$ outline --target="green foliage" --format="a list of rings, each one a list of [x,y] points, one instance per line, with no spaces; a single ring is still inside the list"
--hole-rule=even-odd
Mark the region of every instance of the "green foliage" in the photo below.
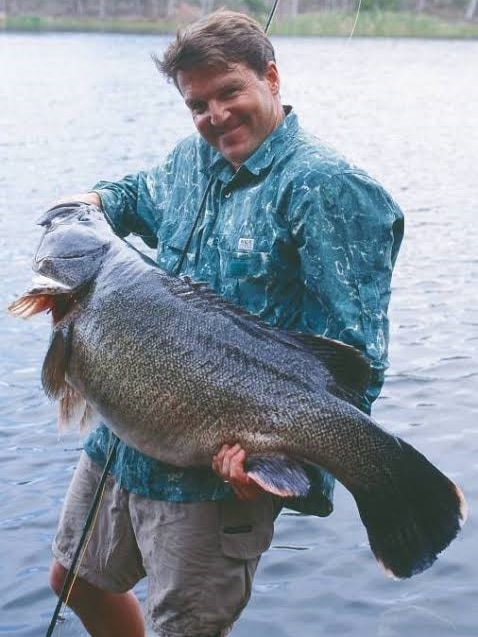
[[[268,10],[267,3],[262,0],[243,0],[243,4],[245,9],[247,13],[255,14],[255,15],[264,13]]]
[[[6,16],[5,21],[5,28],[10,30],[31,31],[36,31],[41,30],[45,20],[41,17],[36,15],[20,15],[18,16]]]
[[[410,12],[382,11],[361,11],[354,32],[354,37],[409,37],[432,38],[478,38],[478,24],[448,21],[438,17]],[[277,34],[295,36],[350,36],[354,25],[355,13],[343,11],[323,11],[319,13],[301,14],[296,18],[282,21],[272,25],[272,34]]]
[[[478,23],[448,20],[423,13],[386,10],[377,10],[360,11],[353,37],[367,36],[396,37],[418,37],[478,38]],[[135,18],[109,18],[101,20],[93,17],[50,17],[34,15],[8,15],[0,20],[0,28],[12,31],[58,31],[136,33],[149,33],[174,34],[179,24],[173,19],[161,18],[155,21]],[[293,18],[273,21],[271,31],[272,35],[309,36],[339,36],[348,37],[352,31],[356,15],[355,11],[324,10],[300,14]],[[377,0],[377,2],[385,2],[388,0]],[[262,15],[268,14],[267,9]]]
[[[400,0],[362,0],[361,6],[361,10],[368,11],[372,10],[381,11],[379,10],[388,11],[392,11],[398,9],[400,5]]]

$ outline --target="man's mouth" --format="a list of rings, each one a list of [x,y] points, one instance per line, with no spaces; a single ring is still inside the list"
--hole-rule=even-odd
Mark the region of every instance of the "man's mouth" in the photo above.
[[[237,126],[230,128],[219,133],[218,137],[220,137],[218,138],[224,142],[233,141],[234,141],[235,136],[236,136],[241,133],[242,124],[238,124]]]

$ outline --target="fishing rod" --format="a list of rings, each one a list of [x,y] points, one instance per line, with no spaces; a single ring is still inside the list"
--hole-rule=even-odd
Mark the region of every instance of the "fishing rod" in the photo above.
[[[59,614],[64,603],[68,596],[75,577],[75,571],[79,560],[82,554],[90,532],[98,511],[108,473],[115,455],[116,450],[120,439],[113,435],[113,442],[107,460],[96,489],[91,506],[84,524],[83,530],[70,566],[68,570],[67,574],[47,631],[44,637],[51,637],[57,622]]]
[[[274,0],[274,2],[269,14],[269,15],[264,28],[264,32],[267,34],[272,21],[279,3],[279,0]]]
[[[101,476],[89,511],[71,564],[68,571],[47,631],[44,637],[51,637],[55,628],[62,607],[69,594],[76,575],[75,571],[78,563],[81,557],[93,525],[97,515],[109,469],[113,461],[119,440],[115,435],[114,440]],[[211,177],[207,185],[197,212],[196,218],[180,258],[174,270],[179,272],[188,249],[205,203],[206,198],[211,186],[212,180]],[[275,0],[270,11],[263,31],[267,34],[280,0]]]

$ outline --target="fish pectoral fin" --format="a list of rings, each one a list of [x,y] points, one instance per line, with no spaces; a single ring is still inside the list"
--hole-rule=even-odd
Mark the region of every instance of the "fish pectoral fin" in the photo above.
[[[54,331],[43,365],[41,377],[43,389],[48,397],[56,399],[61,398],[67,385],[65,377],[68,355],[68,345],[69,339],[68,330],[58,329]]]
[[[43,364],[42,373],[42,383],[46,396],[59,400],[58,413],[58,426],[61,431],[73,425],[79,425],[81,431],[88,429],[100,419],[95,410],[78,391],[69,384],[66,378],[66,372],[68,363],[71,337],[70,332],[71,328],[55,329]]]
[[[310,483],[306,473],[302,465],[297,461],[285,455],[250,455],[246,462],[246,469],[247,475],[266,491],[282,497],[303,497],[307,495],[310,487]]]
[[[79,425],[81,433],[89,429],[98,421],[98,414],[80,393],[75,390],[72,386],[65,382],[62,395],[59,401],[58,418],[58,426],[60,431],[75,425]]]

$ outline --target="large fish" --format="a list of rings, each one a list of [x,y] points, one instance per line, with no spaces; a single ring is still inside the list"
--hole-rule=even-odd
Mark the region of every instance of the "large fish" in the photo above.
[[[316,464],[328,470],[353,494],[373,552],[386,571],[398,578],[408,577],[429,567],[457,534],[466,516],[466,503],[460,489],[409,444],[388,433],[357,408],[369,376],[368,362],[354,348],[320,337],[293,334],[264,325],[201,285],[169,274],[113,233],[101,212],[93,206],[77,203],[52,208],[39,221],[45,230],[34,260],[33,287],[10,306],[10,311],[23,318],[49,309],[53,318],[53,334],[41,373],[46,394],[59,400],[59,423],[90,422],[95,411],[122,440],[151,456],[178,466],[208,466],[223,443],[240,443],[247,453],[247,473],[266,490],[284,496],[304,496],[310,487],[304,463]]]

